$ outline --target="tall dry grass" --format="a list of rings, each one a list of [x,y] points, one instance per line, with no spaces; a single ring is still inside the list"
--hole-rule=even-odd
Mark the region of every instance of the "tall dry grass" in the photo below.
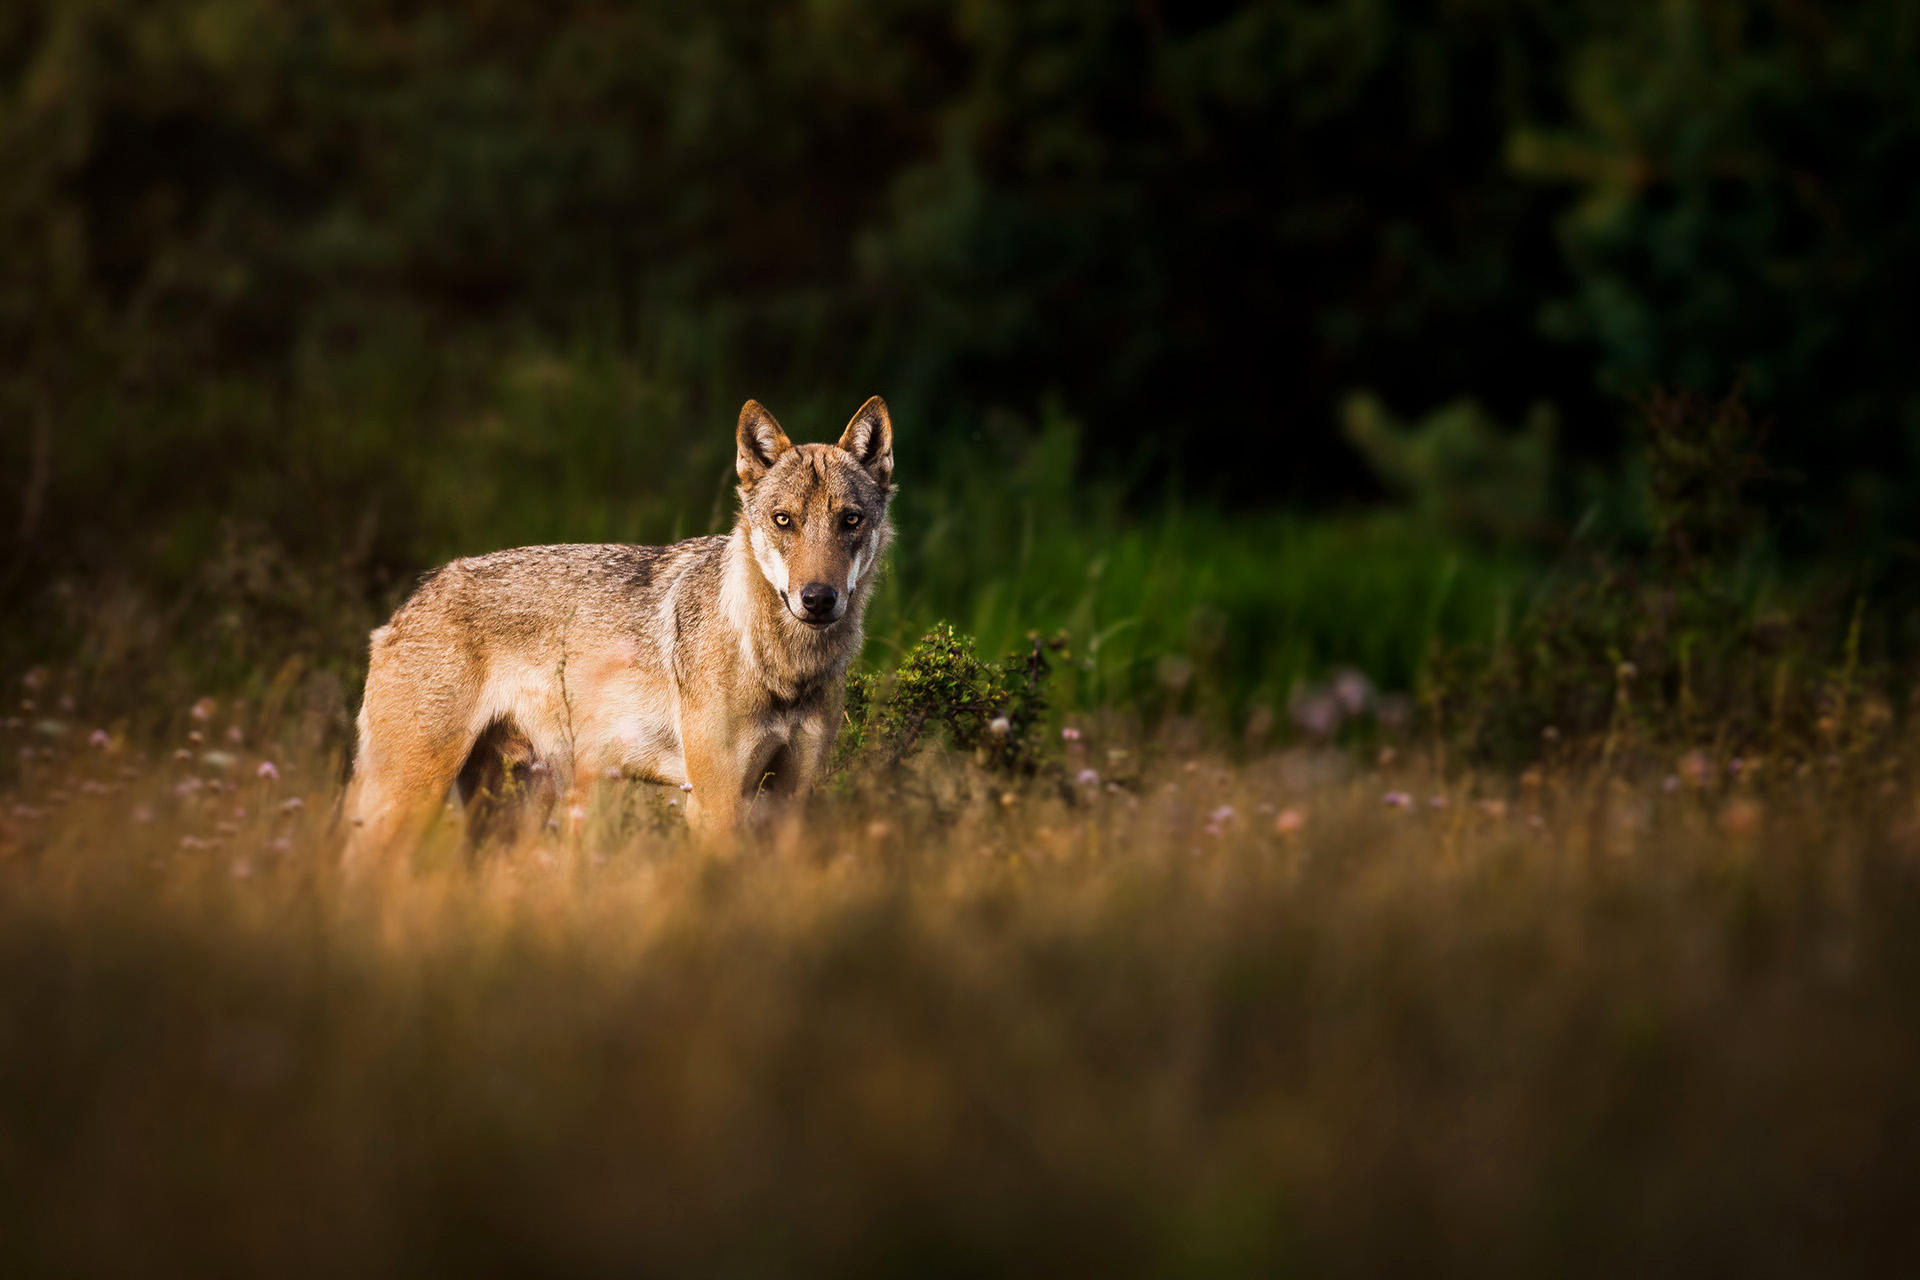
[[[338,758],[297,736],[256,745],[261,726],[205,706],[162,751],[23,717],[7,730],[18,773],[0,816],[0,1229],[11,1274],[561,1272],[730,1274],[1884,1274],[1917,1243],[1910,1209],[1920,1167],[1920,830],[1913,769],[1895,760],[1836,759],[1793,769],[1695,756],[1644,776],[1549,765],[1517,777],[1460,775],[1408,751],[1398,761],[1295,751],[1239,763],[1173,753],[1090,721],[1069,752],[1073,789],[1006,792],[962,759],[925,758],[902,777],[844,779],[805,809],[717,851],[689,844],[669,795],[605,784],[583,818],[477,854],[462,847],[455,815],[405,864],[352,884],[335,869]]]

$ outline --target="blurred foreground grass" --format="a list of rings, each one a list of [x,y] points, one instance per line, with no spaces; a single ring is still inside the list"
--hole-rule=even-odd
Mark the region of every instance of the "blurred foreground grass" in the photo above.
[[[715,854],[686,844],[666,796],[608,785],[577,833],[552,831],[470,861],[451,820],[410,865],[372,883],[343,884],[333,861],[337,759],[204,705],[187,758],[149,757],[123,738],[9,736],[26,754],[0,817],[0,1219],[11,1273],[392,1274],[436,1271],[730,1274],[1885,1274],[1920,1241],[1910,1202],[1920,1169],[1920,826],[1914,767],[1888,753],[1773,766],[1697,753],[1617,771],[1547,764],[1519,775],[1446,772],[1432,759],[1299,750],[1235,763],[1134,739],[1118,721],[1084,720],[1066,759],[1074,789],[1006,791],[954,756],[924,756],[900,779],[850,779],[783,824]]]

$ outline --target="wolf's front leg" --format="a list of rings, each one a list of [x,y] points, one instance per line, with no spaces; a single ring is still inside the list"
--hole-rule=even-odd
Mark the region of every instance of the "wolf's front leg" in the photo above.
[[[804,797],[828,772],[842,716],[842,696],[839,684],[835,683],[829,696],[823,698],[819,708],[801,719],[794,727],[786,753],[787,776],[780,779],[780,790],[796,797]]]
[[[744,773],[743,792],[745,807],[741,821],[764,825],[799,816],[801,801],[827,773],[838,726],[839,699],[834,698],[831,705],[821,704],[788,723],[779,737],[770,736],[750,758],[754,765]]]
[[[687,779],[692,791],[688,794],[687,819],[694,831],[706,836],[733,831],[740,819],[742,783],[739,753],[730,718],[720,706],[710,706],[682,716],[682,747]]]

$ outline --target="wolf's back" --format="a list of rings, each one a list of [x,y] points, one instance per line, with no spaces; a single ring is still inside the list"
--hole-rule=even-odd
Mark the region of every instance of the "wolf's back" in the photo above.
[[[471,647],[524,644],[564,628],[598,629],[602,627],[647,630],[675,579],[718,560],[727,542],[724,537],[702,537],[662,546],[622,544],[563,544],[523,547],[452,561],[425,578],[387,626],[374,633],[373,644],[438,635]]]

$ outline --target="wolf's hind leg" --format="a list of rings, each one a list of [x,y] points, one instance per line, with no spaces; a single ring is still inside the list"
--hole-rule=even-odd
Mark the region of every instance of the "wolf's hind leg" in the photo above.
[[[438,655],[411,655],[406,646],[380,639],[377,632],[358,726],[358,751],[343,810],[349,834],[343,860],[349,872],[367,871],[419,840],[467,761],[475,735],[470,728],[475,697],[462,671],[449,672],[431,661]]]
[[[350,826],[342,863],[352,872],[364,871],[384,862],[395,853],[418,842],[445,798],[464,753],[441,749],[407,750],[394,751],[403,761],[387,761],[363,772],[357,764],[343,810]]]

